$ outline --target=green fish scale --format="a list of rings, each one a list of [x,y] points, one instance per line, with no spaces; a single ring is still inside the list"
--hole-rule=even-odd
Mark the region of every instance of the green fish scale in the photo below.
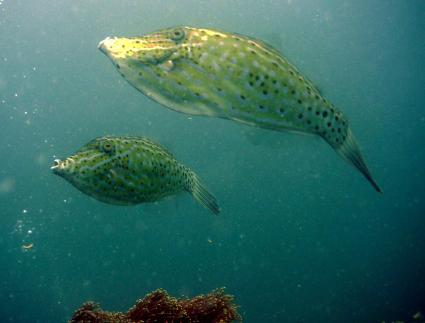
[[[73,172],[67,177],[72,183],[86,193],[99,199],[117,204],[133,204],[156,201],[165,196],[175,194],[184,190],[188,190],[189,181],[187,168],[177,162],[172,155],[160,146],[146,139],[132,139],[128,137],[103,137],[81,149],[82,152],[71,156],[74,161],[73,166]],[[114,150],[111,154],[101,152],[101,145],[106,142],[110,143]]]
[[[120,73],[134,86],[155,100],[175,110],[186,113],[206,115],[232,119],[252,125],[277,130],[292,130],[317,134],[325,138],[335,148],[344,141],[348,127],[348,123],[341,113],[322,97],[315,87],[299,73],[297,69],[275,50],[261,42],[237,35],[210,32],[194,29],[188,29],[188,40],[175,48],[174,52],[157,53],[169,57],[169,69],[160,64],[147,65],[141,61],[130,59],[119,59]]]

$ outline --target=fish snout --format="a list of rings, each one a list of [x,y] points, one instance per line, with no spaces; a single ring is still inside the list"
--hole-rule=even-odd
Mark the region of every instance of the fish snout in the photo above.
[[[58,173],[56,172],[60,169],[61,161],[60,159],[55,159],[52,166],[50,168],[54,173]]]
[[[64,160],[56,159],[54,160],[53,165],[49,168],[56,174],[60,174],[69,169],[70,169],[74,161],[70,158],[68,158]]]
[[[117,38],[118,37],[107,37],[98,44],[98,49],[100,49],[103,53],[108,54],[109,49],[110,49]]]

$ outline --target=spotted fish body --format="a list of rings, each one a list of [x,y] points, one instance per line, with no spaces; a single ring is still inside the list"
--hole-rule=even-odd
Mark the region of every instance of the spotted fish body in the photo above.
[[[138,137],[115,137],[109,136],[94,139],[81,148],[73,155],[63,160],[56,160],[52,168],[53,172],[67,180],[81,191],[105,203],[121,205],[132,205],[141,203],[158,201],[164,197],[184,191],[190,192],[196,200],[216,214],[220,212],[215,198],[203,187],[195,173],[175,160],[169,152],[159,145],[146,138]]]
[[[111,59],[121,75],[134,87],[152,99],[169,108],[183,113],[219,117],[233,120],[254,126],[282,131],[289,130],[319,135],[365,176],[378,192],[382,192],[368,169],[345,116],[321,95],[314,85],[307,79],[282,55],[278,51],[262,42],[242,35],[226,33],[213,30],[187,27],[178,27],[155,32],[145,36],[129,38],[107,38],[99,44],[99,48]]]

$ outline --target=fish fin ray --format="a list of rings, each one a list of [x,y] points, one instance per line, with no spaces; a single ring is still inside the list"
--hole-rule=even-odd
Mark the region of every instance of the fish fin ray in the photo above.
[[[378,193],[384,193],[380,187],[377,183],[373,178],[371,173],[368,168],[355,138],[352,133],[350,128],[348,128],[347,135],[345,140],[339,147],[334,147],[337,152],[347,161],[360,171],[365,178],[366,178]]]
[[[199,203],[210,210],[210,211],[216,215],[218,215],[220,211],[220,208],[215,197],[205,188],[201,182],[198,177],[194,172],[190,172],[191,179],[189,185],[187,189],[193,196],[197,201]]]

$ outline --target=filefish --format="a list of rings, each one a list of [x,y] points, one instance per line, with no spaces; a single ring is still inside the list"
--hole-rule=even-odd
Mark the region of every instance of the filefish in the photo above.
[[[181,164],[163,147],[147,138],[139,137],[121,137],[108,136],[97,138],[91,141],[78,150],[75,154],[63,160],[56,159],[51,168],[54,174],[61,176],[82,192],[102,202],[117,205],[133,205],[141,203],[157,201],[167,196],[176,194],[183,191],[189,192],[201,204],[215,214],[219,214],[219,207],[214,196],[205,189],[198,177],[193,171]]]
[[[99,43],[99,49],[111,59],[119,73],[134,87],[153,100],[173,110],[187,114],[217,117],[229,119],[250,125],[280,131],[287,130],[319,135],[345,159],[360,171],[378,192],[382,192],[369,170],[347,120],[343,113],[326,100],[315,86],[305,77],[278,51],[262,41],[241,35],[213,30],[188,27],[177,27],[154,32],[145,36],[125,38],[109,37]]]

